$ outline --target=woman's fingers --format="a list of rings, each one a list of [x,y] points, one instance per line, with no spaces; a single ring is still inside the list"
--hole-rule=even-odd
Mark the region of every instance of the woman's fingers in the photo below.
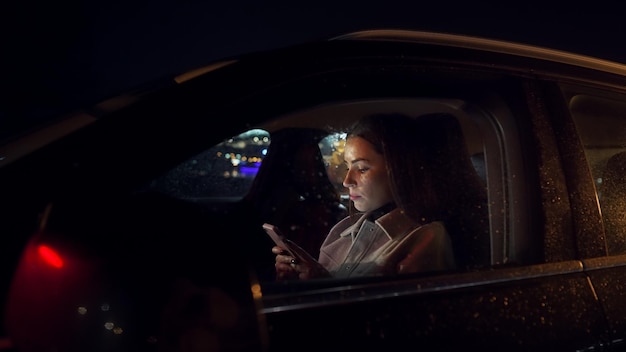
[[[282,248],[278,246],[275,246],[271,248],[272,253],[277,254],[281,254],[285,253],[285,249]]]
[[[294,258],[288,255],[285,255],[279,254],[277,255],[276,256],[276,263],[293,264],[295,264],[296,263]]]
[[[275,265],[277,275],[277,279],[309,278],[309,269],[305,263],[301,263],[295,258],[287,254],[287,252],[282,248],[278,246],[272,247],[272,252],[276,254]]]
[[[286,263],[282,261],[277,258],[275,265],[276,271],[276,277],[278,280],[291,279],[295,279],[299,277],[299,273],[295,265],[290,263]],[[287,257],[286,255],[281,257]]]

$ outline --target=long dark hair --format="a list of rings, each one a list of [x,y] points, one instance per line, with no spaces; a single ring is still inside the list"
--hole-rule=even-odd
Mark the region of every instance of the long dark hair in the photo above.
[[[348,136],[359,136],[370,142],[385,159],[394,201],[399,208],[421,223],[443,220],[453,240],[458,264],[462,266],[479,266],[489,262],[488,217],[486,188],[472,164],[460,123],[454,115],[443,113],[432,113],[415,118],[399,113],[377,114],[362,117],[348,132]]]
[[[347,134],[347,138],[358,136],[370,142],[379,153],[384,157],[393,197],[396,205],[415,219],[424,224],[438,219],[441,212],[440,206],[441,202],[435,189],[432,170],[425,162],[426,157],[422,154],[426,151],[420,145],[418,136],[419,130],[415,120],[403,114],[376,114],[363,117],[353,125]]]

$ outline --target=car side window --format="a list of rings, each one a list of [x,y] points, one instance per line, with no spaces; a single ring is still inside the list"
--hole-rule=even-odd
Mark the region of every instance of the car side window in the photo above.
[[[145,189],[166,194],[181,199],[202,202],[214,202],[222,200],[237,201],[247,194],[258,171],[270,143],[269,133],[261,129],[251,129],[230,138],[188,159],[149,184]]]
[[[536,263],[536,258],[524,254],[537,252],[536,243],[527,237],[528,215],[524,210],[530,208],[522,163],[519,156],[522,152],[514,115],[504,99],[496,95],[486,95],[481,101],[473,102],[447,98],[395,98],[332,103],[282,115],[250,128],[192,157],[150,183],[145,189],[196,203],[220,214],[232,213],[234,219],[243,219],[258,233],[250,235],[267,241],[257,246],[263,257],[255,266],[262,282],[269,283],[274,280],[274,257],[271,253],[272,242],[263,232],[261,224],[265,222],[273,223],[314,257],[318,256],[321,243],[334,225],[349,215],[350,202],[347,190],[343,186],[345,167],[342,155],[347,127],[365,114],[381,112],[401,112],[417,118],[435,112],[453,115],[460,123],[472,172],[487,200],[478,206],[484,217],[474,216],[475,205],[457,204],[457,214],[468,215],[456,225],[462,234],[453,239],[454,252],[463,264],[460,271]]]
[[[608,253],[610,255],[626,254],[626,97],[610,97],[591,94],[576,94],[569,100],[569,106],[583,145],[586,156],[596,189],[597,196],[602,215]]]
[[[499,208],[504,200],[498,200],[499,196],[496,191],[502,183],[501,146],[496,144],[486,147],[484,134],[496,133],[492,124],[485,120],[486,116],[480,113],[471,114],[455,107],[466,107],[462,102],[421,100],[417,99],[410,102],[400,99],[390,100],[389,105],[380,101],[339,104],[335,104],[281,117],[267,126],[280,126],[288,131],[290,126],[302,125],[304,120],[310,123],[321,116],[328,117],[329,123],[319,123],[318,126],[328,129],[328,134],[319,144],[326,166],[325,172],[340,196],[341,206],[349,208],[348,192],[342,184],[345,168],[341,155],[345,136],[340,132],[365,113],[371,114],[380,111],[405,111],[409,115],[419,119],[420,115],[435,111],[450,113],[455,116],[461,125],[460,133],[464,135],[471,172],[477,181],[478,191],[488,197],[488,184],[494,187],[494,201],[477,204],[456,204],[450,211],[459,215],[456,222],[449,224],[454,233],[453,246],[457,255],[460,270],[490,267],[492,260],[491,253],[492,249],[490,220],[499,216],[490,217],[486,214],[491,211],[490,204]],[[509,242],[500,237],[505,235],[499,227],[507,224],[502,220],[493,220],[496,231],[496,245],[500,246]],[[315,247],[305,244],[308,251],[315,255],[319,252],[320,240]],[[487,168],[492,169],[491,180],[487,180]],[[281,130],[272,131],[272,143],[276,142],[273,136]],[[325,231],[321,231],[323,238],[328,233],[329,227]],[[505,249],[497,249],[496,254],[504,253]],[[467,189],[464,194],[474,194]],[[502,258],[498,257],[496,262],[503,262]],[[267,211],[268,206],[258,208]],[[498,214],[502,214],[501,210],[493,210]],[[303,219],[300,226],[308,221]],[[461,168],[461,164],[455,164],[457,168]],[[494,141],[497,137],[489,135]],[[442,175],[443,179],[451,175]],[[294,224],[286,228],[298,226]]]

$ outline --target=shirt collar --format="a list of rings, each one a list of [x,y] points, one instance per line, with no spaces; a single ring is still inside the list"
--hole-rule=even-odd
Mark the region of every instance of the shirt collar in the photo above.
[[[388,238],[393,239],[405,234],[406,232],[410,231],[419,225],[419,223],[415,221],[399,208],[395,208],[390,211],[377,218],[373,221],[384,231]],[[351,228],[351,230],[343,232],[340,236],[350,236],[354,239],[365,221],[372,221],[371,216],[375,211],[364,213],[361,217]]]
[[[375,221],[383,230],[390,239],[393,239],[406,233],[410,231],[420,224],[414,220],[410,217],[404,211],[399,208],[395,208],[395,209],[380,217]]]

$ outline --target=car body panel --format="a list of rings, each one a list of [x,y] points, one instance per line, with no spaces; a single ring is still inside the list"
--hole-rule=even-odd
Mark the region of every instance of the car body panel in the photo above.
[[[268,303],[278,302],[277,307],[269,306],[264,309],[273,349],[280,350],[307,338],[307,350],[317,350],[332,341],[343,348],[392,347],[420,345],[431,350],[460,350],[470,346],[492,350],[504,346],[512,350],[582,350],[598,348],[597,341],[607,340],[603,315],[597,304],[597,300],[579,262],[565,262],[556,264],[520,269],[504,269],[467,275],[462,278],[446,277],[401,280],[384,284],[364,284],[330,289],[306,290],[308,294],[288,299],[270,299]],[[579,304],[592,308],[583,312],[570,306],[574,296]],[[317,338],[309,339],[313,331],[321,331]],[[321,323],[325,325],[323,330],[315,326]],[[297,319],[299,324],[288,323]]]

